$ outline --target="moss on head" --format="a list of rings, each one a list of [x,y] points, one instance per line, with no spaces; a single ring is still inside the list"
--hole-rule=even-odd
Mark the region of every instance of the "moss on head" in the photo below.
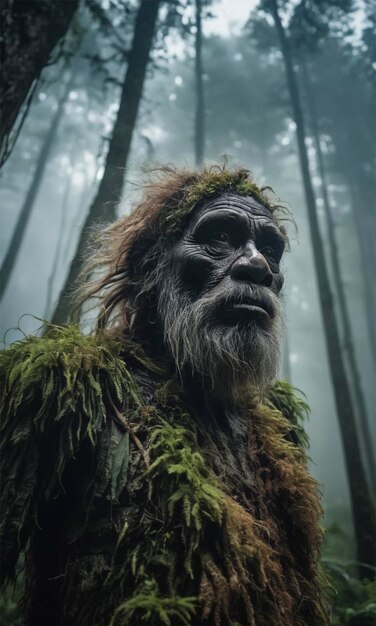
[[[179,233],[184,225],[186,217],[200,204],[205,201],[229,192],[242,196],[251,196],[259,202],[273,213],[277,207],[270,202],[265,193],[266,188],[260,187],[250,178],[250,174],[247,169],[242,168],[234,170],[230,170],[225,167],[213,166],[197,172],[188,180],[186,186],[182,191],[182,195],[175,207],[168,204],[161,212],[159,225],[162,232],[168,235]]]

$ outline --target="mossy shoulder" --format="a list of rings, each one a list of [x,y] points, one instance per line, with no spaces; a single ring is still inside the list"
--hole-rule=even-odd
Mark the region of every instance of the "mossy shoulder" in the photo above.
[[[289,382],[280,380],[266,389],[265,400],[267,401],[281,413],[291,426],[291,428],[287,436],[292,442],[300,447],[302,451],[308,449],[309,445],[309,440],[306,432],[304,428],[304,424],[307,420],[309,416],[309,406],[306,401],[303,393],[292,386]]]
[[[113,402],[121,402],[124,394],[124,381],[126,381],[128,390],[137,401],[136,391],[124,362],[120,356],[121,344],[110,337],[100,333],[94,336],[84,336],[76,325],[66,327],[51,327],[46,337],[42,338],[33,336],[15,343],[0,353],[0,377],[3,382],[1,399],[3,411],[4,424],[8,423],[5,418],[17,417],[18,409],[22,408],[23,412],[29,407],[35,413],[29,416],[36,432],[44,429],[48,421],[58,421],[65,415],[78,415],[82,417],[81,426],[87,435],[94,440],[96,431],[101,428],[106,418],[105,395],[111,396]]]
[[[64,490],[63,477],[67,465],[75,458],[85,440],[94,451],[100,435],[110,424],[109,416],[113,405],[121,406],[124,396],[128,396],[135,405],[140,402],[136,387],[124,361],[120,356],[121,344],[102,334],[91,337],[82,335],[76,326],[65,327],[53,327],[45,338],[31,337],[15,343],[0,353],[0,472],[2,477],[0,534],[2,538],[3,575],[5,580],[11,580],[14,576],[19,552],[24,546],[28,536],[36,522],[36,512],[40,503],[53,499]],[[123,466],[114,458],[118,468],[112,491],[116,492]],[[126,450],[125,442],[121,442],[121,449]]]

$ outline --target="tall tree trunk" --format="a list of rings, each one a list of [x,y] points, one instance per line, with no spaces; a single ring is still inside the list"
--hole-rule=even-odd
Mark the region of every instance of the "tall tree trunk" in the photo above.
[[[113,130],[105,165],[104,173],[95,198],[91,205],[77,245],[76,251],[52,319],[52,323],[59,324],[65,323],[69,317],[70,311],[70,297],[81,269],[84,250],[88,242],[90,227],[99,219],[110,221],[114,220],[116,216],[116,210],[121,198],[125,175],[125,170],[129,154],[132,136],[136,121],[157,20],[160,0],[141,0],[136,19],[133,40],[122,90],[119,108]]]
[[[375,229],[374,225],[365,223],[362,213],[363,204],[361,192],[358,181],[353,180],[353,173],[348,170],[352,169],[340,163],[339,167],[347,169],[346,181],[350,193],[352,210],[359,243],[362,272],[364,288],[364,294],[371,352],[374,361],[376,364],[376,324],[375,320],[376,300],[376,284],[374,278],[374,270],[376,263],[375,250],[376,250],[374,233]],[[369,205],[374,209],[375,203],[375,197],[369,201]]]
[[[363,465],[354,415],[353,404],[342,355],[330,284],[318,222],[315,199],[309,169],[308,157],[305,144],[305,130],[295,72],[288,40],[280,19],[277,0],[268,0],[267,5],[274,21],[284,62],[293,115],[296,126],[300,165],[306,198],[321,306],[329,361],[341,434],[350,489],[358,559],[361,563],[373,565],[375,552],[375,511]]]
[[[360,251],[361,269],[361,277],[364,287],[364,295],[371,351],[374,362],[376,362],[376,325],[375,320],[376,298],[376,283],[374,279],[374,268],[376,264],[376,244],[374,210],[376,197],[375,192],[375,183],[369,180],[370,176],[365,174],[361,164],[357,164],[357,158],[352,155],[351,141],[343,130],[341,134],[337,132],[333,140],[335,148],[335,157],[337,169],[341,172],[350,194],[351,204]],[[372,134],[372,128],[368,131]]]
[[[195,49],[195,70],[196,92],[195,134],[194,138],[195,146],[195,159],[197,165],[202,165],[204,155],[205,133],[205,109],[204,94],[203,75],[202,52],[202,0],[196,0],[196,26]]]
[[[323,156],[320,143],[320,136],[314,91],[311,86],[311,82],[305,61],[301,60],[300,65],[307,95],[307,108],[309,113],[315,146],[318,167],[321,183],[325,215],[329,240],[330,258],[338,300],[340,317],[343,331],[343,347],[347,356],[348,367],[352,380],[352,385],[357,407],[358,422],[360,429],[372,487],[375,488],[375,460],[372,443],[372,438],[369,426],[369,421],[354,348],[352,328],[341,272],[340,262],[335,234],[335,227],[329,197]]]
[[[376,363],[376,323],[375,319],[376,301],[376,286],[374,272],[376,266],[375,257],[376,244],[374,234],[374,225],[371,226],[368,236],[362,223],[362,217],[359,208],[359,195],[358,190],[354,191],[352,186],[350,193],[352,200],[353,213],[355,220],[359,243],[364,280],[364,289],[368,330],[369,332],[370,346],[374,362]],[[376,197],[371,202],[370,206],[375,207],[375,203]],[[367,253],[370,248],[371,252]]]
[[[0,39],[0,55],[2,62],[2,68],[0,86],[0,167],[9,154],[14,143],[15,137],[10,137],[12,129],[22,106],[41,72],[48,62],[54,48],[58,42],[66,33],[79,4],[79,0],[40,0],[32,2],[28,0],[2,0],[0,11],[1,34]]]
[[[56,276],[61,256],[64,232],[66,223],[68,204],[68,200],[70,195],[72,178],[69,173],[63,194],[59,227],[57,233],[57,241],[52,266],[47,282],[47,292],[44,319],[48,319],[50,314],[53,294],[53,290],[56,280]]]
[[[58,102],[57,109],[53,116],[51,123],[40,152],[32,181],[27,193],[6,254],[0,270],[0,300],[2,299],[12,273],[22,242],[32,211],[34,204],[44,173],[59,127],[64,111],[65,104],[72,86],[73,75],[71,75]]]

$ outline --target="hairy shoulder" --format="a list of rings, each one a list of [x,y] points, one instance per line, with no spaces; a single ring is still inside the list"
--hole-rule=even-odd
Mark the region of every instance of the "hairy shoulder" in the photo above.
[[[119,356],[121,349],[121,344],[104,333],[100,333],[96,335],[83,335],[77,326],[52,326],[44,337],[30,336],[14,343],[0,352],[1,374],[6,375],[13,371],[13,375],[23,374],[36,375],[50,368],[59,367],[63,370],[106,366]]]
[[[289,382],[280,380],[266,389],[266,400],[271,406],[279,411],[288,422],[291,427],[286,435],[288,439],[303,449],[307,449],[309,444],[307,435],[304,429],[304,424],[309,415],[309,407],[302,392],[291,385]]]
[[[42,338],[32,336],[13,344],[0,353],[0,373],[1,389],[0,406],[5,424],[11,419],[14,427],[17,422],[16,417],[30,412],[30,416],[37,430],[43,430],[46,420],[55,422],[75,413],[83,418],[83,426],[89,436],[100,427],[106,417],[106,405],[109,401],[121,404],[125,391],[135,394],[132,378],[121,355],[122,344],[104,333],[93,336],[84,336],[76,326],[52,327],[47,336]]]
[[[13,580],[19,551],[25,548],[29,536],[33,533],[42,510],[46,527],[50,521],[46,512],[46,505],[56,501],[61,495],[69,492],[72,487],[70,472],[74,472],[74,489],[83,494],[80,501],[82,510],[87,510],[94,496],[101,495],[115,501],[126,484],[129,452],[129,437],[125,427],[115,424],[116,412],[120,414],[124,401],[131,396],[136,399],[136,386],[123,358],[121,343],[104,334],[93,336],[83,336],[76,326],[51,328],[49,334],[43,338],[31,337],[12,345],[0,353],[0,472],[2,487],[0,495],[2,518],[0,522],[0,541],[4,561],[3,574],[5,580]],[[92,475],[80,471],[87,464],[94,469]]]

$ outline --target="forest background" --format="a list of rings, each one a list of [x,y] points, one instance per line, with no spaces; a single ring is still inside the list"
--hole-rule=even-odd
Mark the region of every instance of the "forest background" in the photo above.
[[[142,168],[158,162],[190,167],[208,162],[222,163],[225,154],[231,166],[242,165],[251,170],[258,184],[269,184],[292,212],[298,231],[290,225],[291,251],[284,260],[286,328],[281,376],[305,392],[312,414],[307,427],[311,442],[312,472],[323,485],[326,536],[323,560],[338,592],[333,624],[375,624],[376,606],[370,583],[375,573],[374,491],[375,485],[375,363],[376,355],[375,296],[375,71],[376,67],[375,16],[371,0],[53,0],[1,0],[0,160],[1,248],[0,264],[1,332],[5,345],[41,328],[41,318],[64,324],[69,316],[68,298],[80,267],[90,227],[128,212],[139,196],[143,181]],[[13,615],[14,603],[7,597],[0,609],[3,621]]]

